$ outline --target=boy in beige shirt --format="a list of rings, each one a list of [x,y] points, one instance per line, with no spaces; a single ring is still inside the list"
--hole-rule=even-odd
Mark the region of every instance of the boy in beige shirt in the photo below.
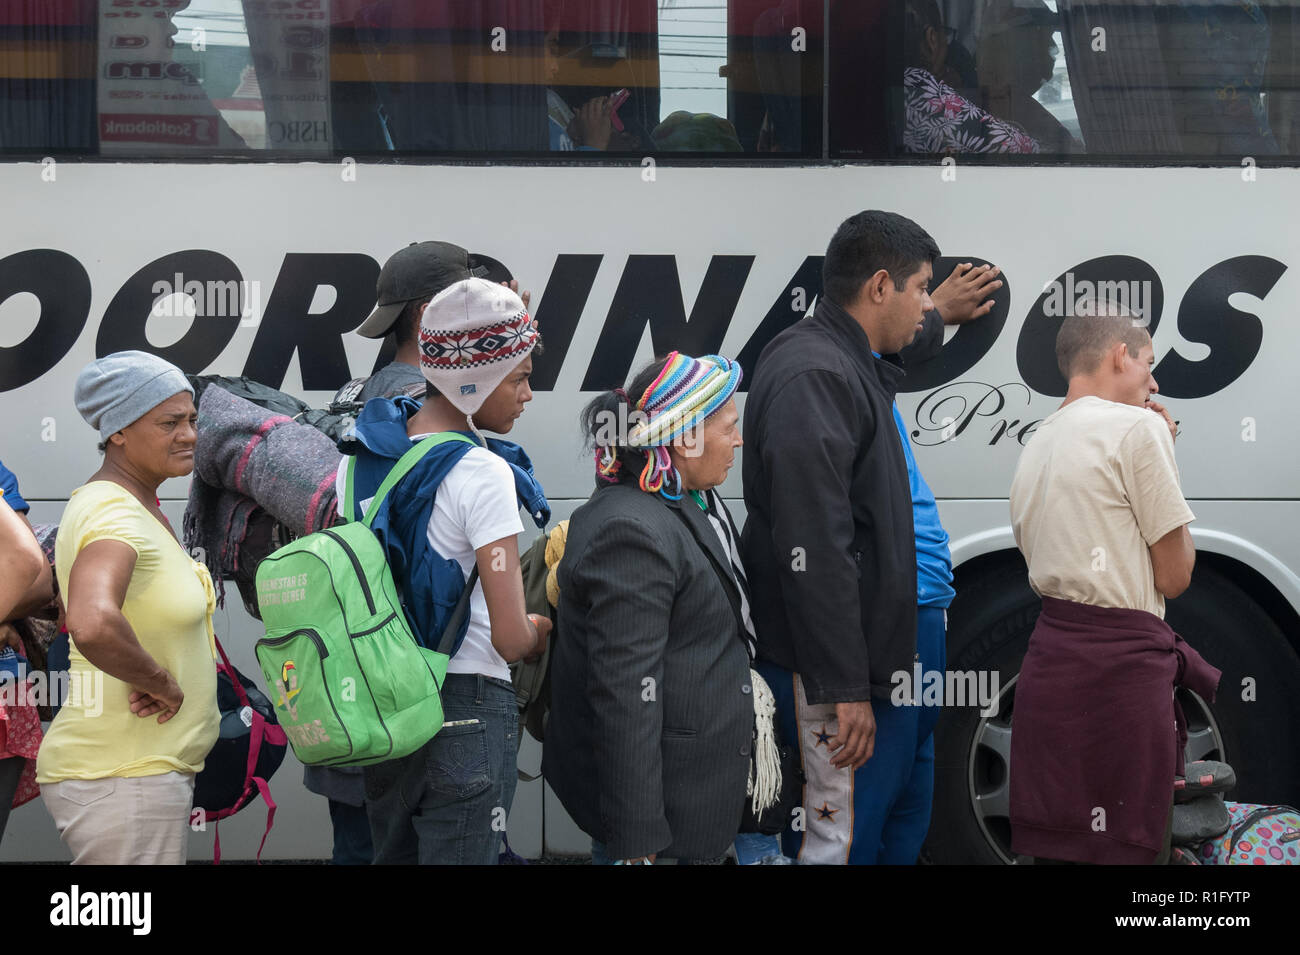
[[[1164,623],[1165,599],[1179,595],[1189,586],[1195,555],[1187,525],[1195,518],[1181,493],[1173,446],[1176,428],[1166,409],[1152,398],[1159,390],[1151,371],[1154,359],[1150,335],[1130,316],[1116,308],[1098,308],[1098,314],[1066,317],[1057,339],[1057,361],[1070,386],[1062,408],[1043,421],[1022,455],[1009,493],[1013,531],[1027,563],[1031,586],[1044,602],[1018,681],[1012,750],[1011,813],[1014,852],[1046,860],[1099,863],[1149,863],[1167,856],[1173,777],[1181,768],[1181,747],[1171,726],[1182,719],[1172,695],[1177,673],[1189,687],[1211,699],[1219,676]]]

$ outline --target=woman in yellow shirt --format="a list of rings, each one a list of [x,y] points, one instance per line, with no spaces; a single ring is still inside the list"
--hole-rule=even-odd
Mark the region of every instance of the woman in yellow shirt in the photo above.
[[[56,536],[56,573],[66,604],[66,624],[71,637],[69,692],[40,749],[36,772],[47,807],[77,864],[183,864],[195,776],[219,734],[212,626],[213,591],[208,571],[185,552],[158,506],[156,493],[164,479],[189,475],[193,469],[196,414],[191,387],[181,370],[150,354],[128,350],[89,363],[76,380],[76,405],[83,418],[101,433],[104,464],[70,499]]]

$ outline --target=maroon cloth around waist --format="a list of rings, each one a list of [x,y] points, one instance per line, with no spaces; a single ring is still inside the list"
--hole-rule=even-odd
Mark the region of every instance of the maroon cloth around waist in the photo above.
[[[1181,771],[1186,733],[1183,717],[1173,697],[1174,687],[1184,686],[1211,702],[1221,675],[1161,619],[1145,611],[1099,607],[1046,597],[1016,684],[1011,748],[1010,807],[1013,852],[1031,856],[1090,863],[1150,864],[1161,850],[1173,793],[1174,775]]]

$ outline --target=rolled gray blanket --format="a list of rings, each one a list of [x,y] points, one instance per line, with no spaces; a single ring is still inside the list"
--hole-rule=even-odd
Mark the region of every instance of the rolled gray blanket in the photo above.
[[[217,580],[229,576],[237,569],[239,548],[256,508],[263,508],[297,537],[336,523],[336,499],[334,480],[341,455],[333,441],[317,429],[233,395],[218,386],[209,385],[200,399],[194,473],[184,524],[186,547],[204,549],[200,555]]]

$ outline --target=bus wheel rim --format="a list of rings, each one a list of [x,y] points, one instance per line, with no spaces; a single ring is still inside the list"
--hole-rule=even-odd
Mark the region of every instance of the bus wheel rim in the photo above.
[[[1028,864],[1029,858],[1012,854],[1010,843],[1009,801],[1011,725],[1018,674],[1000,689],[995,713],[989,717],[981,713],[969,748],[966,774],[968,798],[981,835],[1003,863]],[[1189,690],[1181,690],[1180,699],[1188,725],[1188,741],[1184,751],[1186,761],[1211,759],[1227,762],[1222,734],[1210,708],[1198,695]]]

